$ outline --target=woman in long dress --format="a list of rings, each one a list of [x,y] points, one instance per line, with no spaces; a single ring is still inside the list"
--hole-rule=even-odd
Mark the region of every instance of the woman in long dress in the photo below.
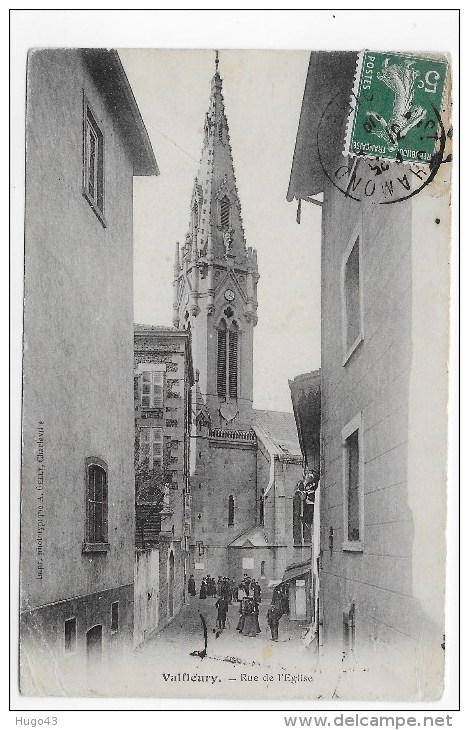
[[[207,595],[207,591],[205,579],[203,579],[201,583],[199,595],[200,600],[201,599],[206,599]]]
[[[254,637],[261,632],[258,617],[259,613],[258,604],[252,599],[248,599],[246,607],[246,612],[244,624],[241,633],[246,636]]]

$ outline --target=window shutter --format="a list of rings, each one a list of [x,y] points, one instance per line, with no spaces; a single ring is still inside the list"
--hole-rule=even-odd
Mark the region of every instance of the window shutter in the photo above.
[[[218,346],[217,369],[217,391],[219,397],[226,397],[226,329],[218,329]]]
[[[142,408],[151,408],[151,373],[146,371],[142,373],[142,391],[141,402]]]
[[[163,407],[163,391],[164,377],[164,373],[156,371],[153,374],[153,407]]]
[[[152,455],[153,469],[158,465],[162,466],[163,462],[163,429],[158,427],[159,428],[152,428]]]
[[[237,398],[238,394],[237,383],[238,385],[238,334],[235,330],[231,330],[229,334],[229,394],[231,398]]]

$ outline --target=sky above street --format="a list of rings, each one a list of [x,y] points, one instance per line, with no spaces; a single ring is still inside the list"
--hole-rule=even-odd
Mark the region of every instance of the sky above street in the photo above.
[[[260,278],[258,286],[259,320],[254,336],[254,407],[275,410],[292,410],[288,380],[320,366],[320,246],[321,210],[317,206],[303,205],[301,225],[296,223],[296,204],[286,202],[286,195],[309,57],[309,53],[301,51],[221,51],[219,66],[247,244],[257,249]],[[188,228],[190,199],[202,149],[204,116],[208,109],[211,79],[215,71],[213,51],[125,50],[119,52],[152,143],[160,172],[157,178],[136,178],[134,186],[134,319],[138,323],[172,325],[174,243],[183,241]]]

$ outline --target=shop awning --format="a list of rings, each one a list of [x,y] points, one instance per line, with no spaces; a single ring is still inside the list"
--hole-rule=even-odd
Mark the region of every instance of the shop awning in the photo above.
[[[311,570],[311,563],[312,562],[308,561],[303,563],[294,565],[288,567],[283,575],[282,582],[286,582],[300,577],[308,574]]]

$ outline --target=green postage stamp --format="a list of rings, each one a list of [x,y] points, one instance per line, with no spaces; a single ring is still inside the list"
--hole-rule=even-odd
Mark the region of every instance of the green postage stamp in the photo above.
[[[414,55],[363,51],[359,56],[346,137],[345,154],[385,158],[420,164],[430,164],[437,149],[442,127],[441,120],[442,106],[444,102],[447,65],[445,61]]]

